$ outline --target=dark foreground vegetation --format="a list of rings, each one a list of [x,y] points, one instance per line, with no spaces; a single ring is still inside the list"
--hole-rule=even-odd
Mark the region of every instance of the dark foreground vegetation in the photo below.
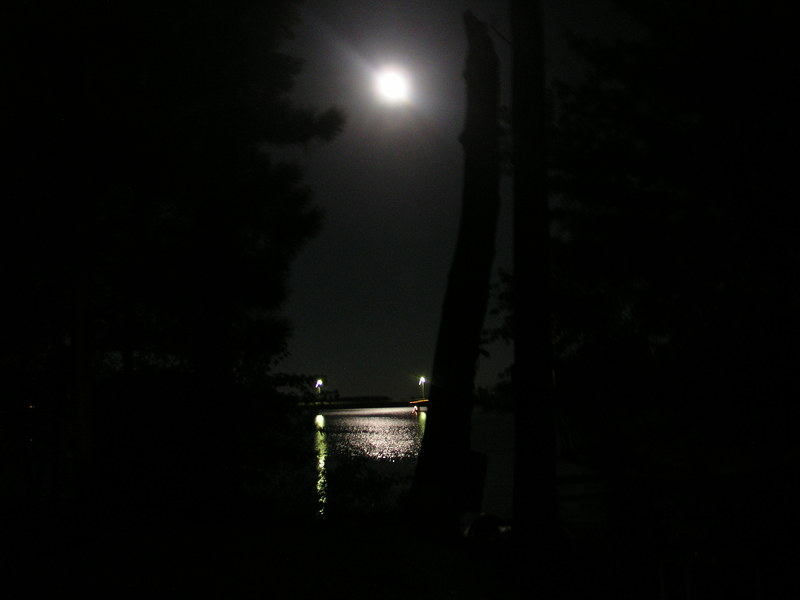
[[[243,598],[285,593],[297,598],[315,598],[321,594],[346,595],[352,598],[466,598],[527,598],[533,574],[530,562],[520,560],[513,536],[490,534],[491,526],[471,537],[440,538],[424,528],[424,517],[400,511],[345,511],[322,519],[292,509],[264,511],[264,505],[231,508],[219,505],[169,512],[158,506],[125,511],[69,511],[62,506],[59,513],[30,509],[3,514],[3,596],[13,598],[68,591],[87,597],[129,597],[208,594],[218,597]],[[550,575],[560,597],[574,600],[593,597],[642,599],[671,598],[741,599],[794,597],[798,590],[794,575],[794,541],[782,546],[741,543],[662,547],[646,543],[566,537],[550,549],[556,568]]]
[[[58,2],[10,3],[2,8],[12,112],[3,133],[11,151],[3,181],[5,204],[2,235],[3,297],[0,378],[3,383],[0,498],[98,506],[167,502],[175,505],[235,501],[264,476],[264,456],[281,443],[263,424],[286,422],[288,407],[308,393],[309,379],[277,373],[275,366],[284,355],[291,327],[281,314],[291,261],[320,228],[321,218],[298,166],[278,159],[281,147],[329,141],[343,128],[342,112],[294,106],[287,98],[302,62],[279,51],[298,18],[293,2],[238,2],[225,3],[135,2],[65,5]]]
[[[422,598],[461,597],[492,598],[506,586],[505,549],[429,540],[413,516],[364,513],[315,518],[313,511],[265,509],[263,505],[247,508],[217,505],[166,512],[161,506],[143,510],[56,514],[38,511],[6,513],[2,524],[4,531],[4,597],[9,598],[68,591],[91,597],[137,597],[173,594],[183,597],[199,594],[230,598],[262,597],[274,593],[299,598],[346,595],[353,598],[407,598],[409,594]],[[5,592],[16,589],[20,596]]]

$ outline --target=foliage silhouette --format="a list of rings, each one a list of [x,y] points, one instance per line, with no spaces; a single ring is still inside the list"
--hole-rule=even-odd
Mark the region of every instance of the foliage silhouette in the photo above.
[[[581,363],[587,404],[638,403],[643,391],[649,399],[680,403],[708,425],[723,415],[711,400],[723,397],[749,398],[755,403],[781,402],[780,397],[794,386],[783,374],[793,358],[789,341],[798,327],[786,278],[796,271],[799,247],[786,233],[791,206],[778,192],[790,189],[779,165],[785,162],[783,128],[789,124],[788,88],[781,71],[787,60],[781,42],[772,47],[743,44],[748,34],[773,28],[780,41],[780,16],[743,2],[720,13],[705,3],[656,4],[646,7],[620,1],[619,6],[640,20],[644,33],[635,39],[610,43],[576,40],[576,46],[590,65],[585,83],[559,85],[560,117],[556,125],[552,170],[556,260],[553,277],[559,296],[556,317],[562,370]],[[766,88],[741,85],[754,75]]]
[[[574,46],[587,67],[583,80],[554,84],[556,105],[549,134],[553,323],[558,416],[562,456],[596,469],[611,483],[607,515],[618,539],[732,542],[777,539],[782,528],[797,521],[789,508],[797,495],[786,494],[785,483],[798,473],[794,368],[799,324],[796,313],[800,249],[789,158],[797,126],[789,77],[792,36],[781,8],[742,2],[723,8],[695,2],[643,3],[613,2],[630,28],[622,39],[573,37]],[[513,277],[505,277],[495,295],[506,321],[485,339],[513,337]]]
[[[28,405],[51,424],[52,435],[36,442],[51,447],[52,495],[91,496],[119,485],[128,494],[171,497],[179,492],[233,494],[239,486],[237,472],[249,460],[245,442],[259,437],[247,427],[259,427],[268,411],[275,365],[285,353],[291,325],[280,315],[291,261],[322,224],[299,167],[274,158],[281,145],[331,141],[344,126],[342,112],[291,105],[286,96],[302,64],[279,49],[298,19],[292,2],[139,2],[80,6],[15,4],[8,10],[12,119],[7,121],[8,142],[14,151],[7,182],[10,192],[3,251],[9,266],[4,275],[9,304],[5,311],[1,372],[10,389],[9,415]],[[15,443],[26,457],[27,440],[18,435]]]

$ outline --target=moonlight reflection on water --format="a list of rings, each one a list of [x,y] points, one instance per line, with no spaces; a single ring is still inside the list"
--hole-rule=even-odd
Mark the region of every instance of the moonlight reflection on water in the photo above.
[[[361,456],[379,460],[395,461],[399,459],[416,458],[420,446],[424,419],[412,414],[409,409],[399,408],[395,409],[357,409],[336,411],[326,415],[326,428],[330,451],[340,456]]]
[[[334,476],[336,465],[351,459],[365,460],[367,468],[376,473],[400,481],[409,478],[413,472],[425,427],[426,413],[412,414],[409,408],[379,408],[375,409],[338,409],[323,412],[315,417],[316,485],[319,515],[325,514],[329,492],[329,477]]]

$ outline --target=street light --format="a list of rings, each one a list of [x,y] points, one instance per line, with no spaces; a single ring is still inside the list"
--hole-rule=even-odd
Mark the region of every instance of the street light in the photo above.
[[[317,379],[315,386],[316,390],[317,388],[318,396],[321,395],[321,391],[323,383],[323,380],[321,379]]]
[[[419,380],[419,384],[421,387],[421,398],[424,399],[425,397],[425,391],[424,393],[426,380],[424,376],[421,376]]]

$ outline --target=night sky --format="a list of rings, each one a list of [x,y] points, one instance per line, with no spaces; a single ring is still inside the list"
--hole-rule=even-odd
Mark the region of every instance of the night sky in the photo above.
[[[442,300],[454,247],[460,209],[463,151],[457,139],[463,128],[465,101],[464,67],[467,47],[461,16],[466,9],[495,29],[494,44],[502,65],[503,104],[508,105],[510,57],[507,3],[495,1],[384,1],[366,0],[335,2],[305,1],[295,39],[285,50],[306,60],[294,92],[295,101],[323,107],[336,104],[348,115],[345,130],[332,144],[310,146],[293,155],[306,169],[306,179],[325,215],[324,230],[294,262],[287,313],[295,328],[288,358],[280,367],[290,372],[326,375],[328,387],[345,396],[380,395],[401,399],[419,394],[419,375],[430,375]],[[549,77],[569,78],[580,74],[580,65],[572,56],[564,38],[564,31],[593,31],[610,22],[609,13],[591,2],[544,2]],[[412,79],[409,105],[389,105],[376,95],[373,82],[376,71],[385,64],[404,68]],[[511,270],[510,186],[505,181],[495,267]],[[481,359],[477,385],[491,385],[510,363],[511,349],[500,343],[488,349],[491,357]]]

